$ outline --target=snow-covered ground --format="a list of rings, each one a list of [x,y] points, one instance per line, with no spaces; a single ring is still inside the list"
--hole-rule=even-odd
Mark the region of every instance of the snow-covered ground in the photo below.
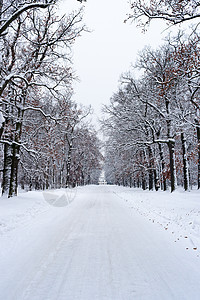
[[[200,191],[195,190],[188,192],[184,192],[182,189],[173,193],[160,191],[158,192],[141,191],[140,189],[129,189],[119,187],[121,188],[116,189],[116,194],[127,203],[129,207],[143,216],[151,222],[155,223],[169,234],[174,242],[182,243],[187,251],[197,251],[193,254],[200,256]]]
[[[185,299],[200,300],[200,191],[193,191],[185,193],[180,191],[173,193],[151,192],[114,186],[90,186],[77,188],[67,199],[63,195],[64,191],[54,191],[64,202],[56,206],[49,204],[48,197],[41,192],[34,192],[22,193],[17,197],[10,199],[0,198],[0,299],[7,300],[95,300],[171,299],[181,300]]]

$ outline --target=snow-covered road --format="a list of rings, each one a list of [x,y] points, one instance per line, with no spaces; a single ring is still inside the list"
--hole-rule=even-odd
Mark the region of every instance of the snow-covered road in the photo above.
[[[41,206],[38,212],[29,221],[24,223],[2,236],[1,241],[5,245],[1,247],[0,264],[1,271],[0,286],[0,299],[5,300],[111,300],[157,299],[200,300],[200,258],[182,249],[181,244],[174,243],[168,234],[129,206],[126,201],[121,199],[114,188],[109,186],[92,186],[78,189],[75,201],[66,207],[60,208]],[[42,194],[38,193],[38,200]]]

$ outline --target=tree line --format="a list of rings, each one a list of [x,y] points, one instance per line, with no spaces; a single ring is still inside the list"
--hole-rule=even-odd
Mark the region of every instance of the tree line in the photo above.
[[[79,106],[72,100],[73,90],[72,84],[76,77],[72,68],[71,49],[75,41],[85,29],[82,20],[83,13],[81,8],[65,16],[59,16],[58,8],[52,0],[37,1],[11,0],[6,1],[0,0],[0,158],[0,176],[2,188],[2,194],[6,194],[10,197],[17,194],[17,189],[19,185],[23,188],[34,189],[56,188],[73,186],[97,182],[100,173],[102,156],[100,152],[100,142],[95,131],[87,121],[87,116],[91,113],[91,109]]]
[[[119,90],[111,97],[110,104],[104,107],[106,118],[102,121],[104,130],[107,136],[105,148],[105,172],[107,182],[127,186],[142,187],[143,189],[156,190],[161,189],[166,190],[169,185],[172,192],[176,189],[177,184],[183,186],[186,191],[194,185],[200,188],[200,73],[200,38],[197,25],[193,26],[187,35],[180,31],[173,37],[169,36],[163,45],[156,49],[148,47],[141,51],[134,67],[128,72],[121,76]],[[151,1],[149,6],[141,1],[136,1],[131,4],[131,12],[129,18],[138,21],[144,30],[152,19],[160,18],[175,24],[198,18],[199,4],[195,1],[164,1]],[[142,75],[136,78],[133,69],[139,70]]]

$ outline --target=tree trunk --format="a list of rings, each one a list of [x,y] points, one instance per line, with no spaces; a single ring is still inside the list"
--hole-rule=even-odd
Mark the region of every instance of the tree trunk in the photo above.
[[[9,192],[8,197],[16,196],[17,195],[18,177],[18,173],[19,155],[19,146],[18,146],[14,144],[12,146],[12,157],[11,170],[10,175]]]
[[[200,125],[198,121],[196,121],[197,127],[196,125],[197,133],[197,137],[198,153],[198,178],[197,176],[198,189],[200,189]]]
[[[5,122],[3,122],[0,128],[0,140],[2,136],[3,135],[4,127]]]
[[[130,175],[129,180],[129,187],[132,188],[132,177]]]
[[[140,188],[140,179],[138,175],[137,182],[137,188]]]
[[[175,158],[175,141],[171,139],[170,141],[169,139],[168,145],[170,161],[170,172],[171,188],[171,192],[175,191],[176,185],[176,175]]]
[[[170,107],[170,102],[168,98],[165,99],[166,106],[167,118],[166,117],[167,129],[167,133],[168,143],[167,143],[169,151],[170,162],[170,166],[171,192],[175,191],[176,185],[176,175],[175,156],[175,142],[174,138],[172,134],[172,125]]]
[[[20,152],[20,147],[18,144],[20,141],[21,136],[22,132],[22,125],[24,113],[23,110],[22,111],[20,107],[18,107],[18,121],[15,126],[14,140],[17,144],[12,143],[12,160],[11,169],[10,184],[8,197],[16,196],[17,195],[18,179],[18,171]],[[23,96],[21,102],[22,104],[22,102],[25,96]]]
[[[159,153],[161,162],[162,178],[163,190],[166,191],[167,189],[166,178],[164,173],[165,167],[165,163],[164,159],[163,150],[161,144],[159,143],[158,145],[159,149]]]
[[[159,183],[159,181],[157,173],[156,168],[154,168],[154,180],[155,190],[158,191],[160,186]]]
[[[153,156],[151,147],[148,147],[149,161],[149,172],[148,170],[149,176],[149,190],[153,190]]]
[[[9,190],[10,180],[11,171],[12,157],[12,147],[10,145],[6,144],[4,146],[4,158],[3,173],[2,190],[2,195],[4,194],[8,194]]]
[[[153,171],[151,168],[149,171],[149,190],[153,190]]]
[[[145,190],[146,190],[146,181],[144,173],[142,171],[142,189]]]
[[[66,188],[68,188],[70,183],[70,175],[71,163],[71,159],[72,145],[70,144],[67,157],[66,168],[66,174],[67,172],[66,177]]]
[[[2,8],[3,4],[3,0],[0,0],[0,17],[1,19]]]
[[[188,166],[187,151],[186,140],[185,135],[182,131],[181,135],[182,149],[183,163],[183,167],[184,183],[184,187],[185,191],[189,190],[189,170]]]

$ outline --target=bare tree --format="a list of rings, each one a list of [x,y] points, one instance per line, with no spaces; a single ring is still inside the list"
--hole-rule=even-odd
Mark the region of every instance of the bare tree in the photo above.
[[[4,193],[8,192],[10,197],[17,192],[17,178],[20,147],[26,148],[21,142],[22,127],[28,111],[37,111],[47,118],[51,118],[51,115],[46,115],[38,105],[38,95],[44,93],[45,89],[49,90],[52,96],[56,99],[61,88],[67,87],[71,90],[71,84],[73,77],[73,73],[70,64],[70,58],[69,51],[75,39],[83,31],[83,26],[77,27],[81,20],[81,11],[72,14],[66,18],[57,18],[53,7],[47,7],[46,11],[46,15],[36,11],[23,16],[23,20],[19,19],[15,21],[18,25],[17,30],[14,29],[3,39],[6,51],[3,57],[3,64],[2,73],[6,79],[2,80],[0,106],[4,117],[4,121],[1,130],[2,137],[0,141],[4,144],[4,161],[2,191]],[[62,53],[58,48],[62,46],[66,53]],[[10,37],[11,41],[7,38]]]
[[[19,18],[23,13],[31,10],[40,8],[44,9],[50,6],[50,5],[54,5],[57,1],[58,0],[31,0],[27,1],[23,0],[13,1],[15,0],[10,0],[4,1],[6,0],[0,0],[0,37],[5,34],[6,30],[11,26],[13,22]],[[80,2],[86,1],[87,0],[76,0]]]
[[[131,11],[129,15],[128,14],[128,19],[133,19],[131,20],[137,21],[140,26],[144,27],[150,23],[154,19],[161,19],[167,21],[168,23],[176,25],[184,22],[194,20],[200,18],[200,12],[199,10],[200,6],[200,2],[195,0],[186,0],[182,1],[176,0],[168,0],[164,1],[160,0],[136,0],[134,1],[130,0],[130,7]]]
[[[198,64],[196,66],[195,52],[192,58],[188,58],[186,51],[181,52],[179,47],[176,49],[170,42],[156,50],[146,48],[141,53],[137,62],[137,66],[144,71],[142,78],[136,81],[131,75],[122,76],[120,90],[111,97],[111,104],[104,109],[109,117],[104,120],[103,125],[105,129],[105,133],[110,137],[106,145],[106,174],[110,173],[109,177],[116,183],[127,185],[127,174],[131,169],[134,185],[137,180],[144,190],[148,186],[151,190],[154,182],[154,186],[156,190],[160,184],[165,191],[168,183],[170,179],[171,191],[174,191],[176,184],[183,184],[186,191],[189,189],[189,181],[197,170],[195,163],[198,159],[198,139],[196,147],[191,147],[195,139],[194,130],[198,116],[198,111],[192,102],[191,95],[194,95],[194,101],[197,105],[199,75],[197,74]],[[109,160],[112,162],[110,166]]]

